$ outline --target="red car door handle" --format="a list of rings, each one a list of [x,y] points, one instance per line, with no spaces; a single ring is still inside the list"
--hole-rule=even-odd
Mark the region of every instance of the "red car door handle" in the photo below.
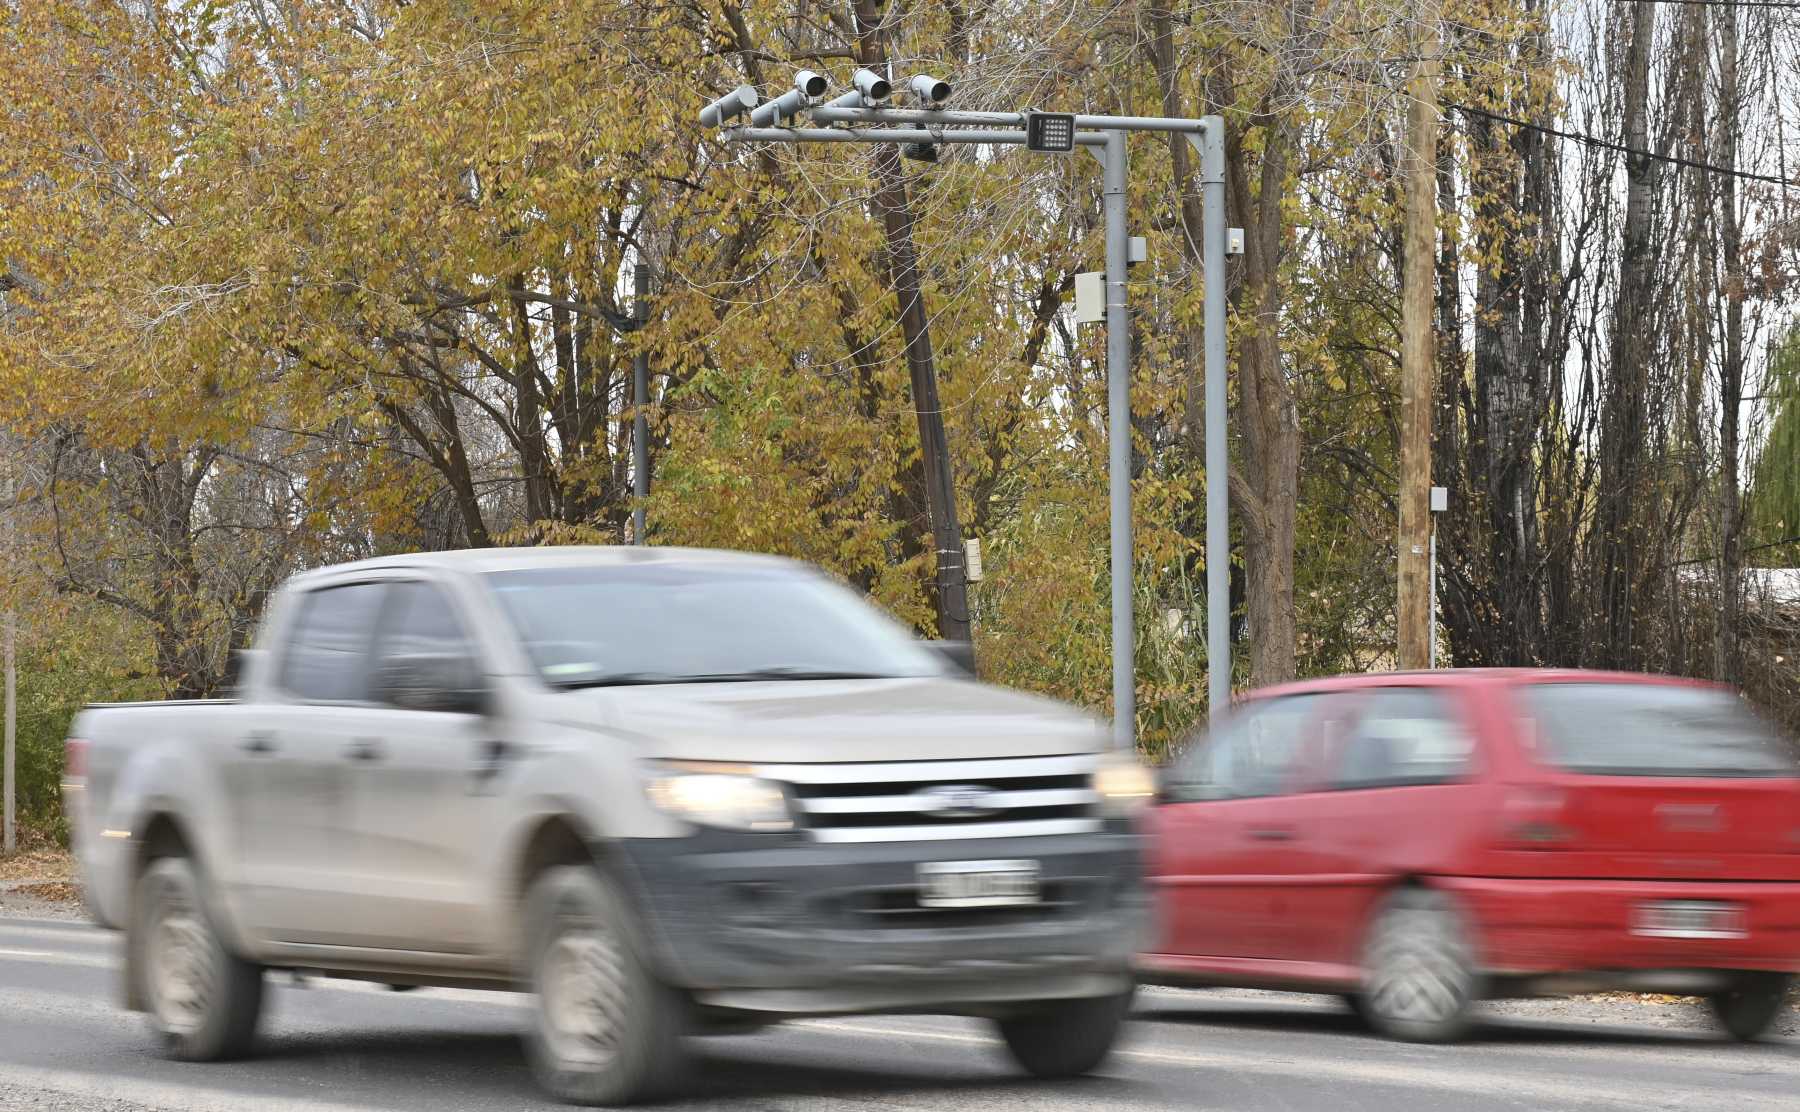
[[[1258,827],[1249,829],[1249,837],[1254,840],[1271,842],[1290,841],[1296,837],[1294,829],[1287,827]]]

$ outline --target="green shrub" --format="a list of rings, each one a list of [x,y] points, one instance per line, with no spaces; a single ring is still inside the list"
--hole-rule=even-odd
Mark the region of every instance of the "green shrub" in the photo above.
[[[18,659],[16,770],[18,775],[17,814],[21,825],[67,844],[67,823],[62,811],[60,786],[64,767],[64,743],[73,717],[88,702],[155,697],[159,692],[155,682],[121,675],[111,667],[82,659],[65,650],[37,653],[21,653]]]

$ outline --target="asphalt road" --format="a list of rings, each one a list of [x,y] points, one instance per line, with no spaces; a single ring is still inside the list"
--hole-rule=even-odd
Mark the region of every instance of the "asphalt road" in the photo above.
[[[874,1017],[797,1023],[766,1034],[703,1040],[688,1093],[666,1108],[771,1109],[1156,1109],[1300,1110],[1669,1108],[1712,1109],[1800,1109],[1800,1043],[1791,1017],[1780,1041],[1749,1047],[1720,1042],[1687,1007],[1582,1001],[1505,1005],[1464,1046],[1431,1048],[1391,1043],[1366,1035],[1333,1001],[1271,993],[1145,992],[1125,1043],[1099,1077],[1052,1085],[1019,1079],[981,1022],[932,1017]],[[0,1109],[328,1112],[353,1108],[431,1112],[548,1106],[534,1090],[515,1035],[526,1017],[516,996],[428,989],[406,994],[334,981],[272,991],[260,1058],[220,1066],[167,1062],[154,1055],[140,1019],[116,1007],[116,937],[76,922],[0,918]]]

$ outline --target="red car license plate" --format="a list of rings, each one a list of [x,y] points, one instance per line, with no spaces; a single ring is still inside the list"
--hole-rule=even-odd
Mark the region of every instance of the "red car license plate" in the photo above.
[[[1633,914],[1632,933],[1643,937],[1698,939],[1736,939],[1745,937],[1744,913],[1740,905],[1723,902],[1681,900],[1637,904]]]

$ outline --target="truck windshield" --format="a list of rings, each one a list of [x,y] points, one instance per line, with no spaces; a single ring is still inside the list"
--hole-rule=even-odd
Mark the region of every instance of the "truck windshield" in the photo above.
[[[661,566],[538,569],[491,573],[486,577],[544,681],[565,688],[625,685],[946,675],[938,657],[855,593],[819,576],[785,570]]]
[[[1524,698],[1532,730],[1527,735],[1543,759],[1571,771],[1598,775],[1700,777],[1800,777],[1795,751],[1772,726],[1758,718],[1736,697],[1721,690],[1681,685],[1573,682],[1535,684],[1525,689]]]

